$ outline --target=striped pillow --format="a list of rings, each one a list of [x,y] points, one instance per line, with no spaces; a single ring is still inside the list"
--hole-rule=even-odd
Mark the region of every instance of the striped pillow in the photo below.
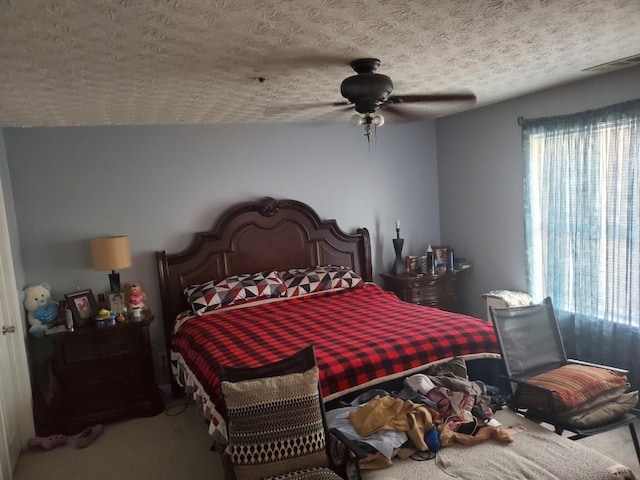
[[[222,381],[221,386],[227,410],[228,444],[226,450],[238,478],[249,480],[281,475],[292,471],[327,466],[328,462],[325,447],[325,435],[318,388],[318,367],[313,367],[305,372],[236,382]]]
[[[553,390],[553,397],[557,412],[562,412],[574,408],[610,390],[626,386],[627,382],[626,375],[603,368],[584,365],[569,364],[533,377],[528,380],[529,383],[546,389]],[[521,390],[518,402],[519,406],[547,410],[549,407],[546,394],[525,386]]]
[[[342,480],[342,478],[334,472],[328,468],[313,468],[292,472],[274,477],[267,477],[262,480]]]

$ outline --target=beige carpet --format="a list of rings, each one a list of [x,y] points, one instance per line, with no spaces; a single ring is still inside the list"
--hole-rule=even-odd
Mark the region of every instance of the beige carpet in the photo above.
[[[104,433],[89,447],[81,450],[69,445],[46,451],[24,451],[19,458],[13,480],[175,480],[179,479],[198,480],[215,480],[224,478],[218,455],[209,451],[210,440],[202,413],[192,404],[182,413],[175,416],[160,414],[155,417],[135,419],[119,423],[105,425]],[[178,413],[180,408],[169,408],[168,413]]]
[[[608,456],[629,467],[637,478],[640,479],[640,465],[635,452],[630,432],[628,426],[579,440],[577,441]],[[635,428],[638,435],[640,435],[640,420],[635,419]]]
[[[197,480],[221,480],[223,476],[220,462],[217,455],[209,451],[209,437],[201,413],[193,404],[182,413],[173,417],[163,414],[150,418],[141,418],[115,424],[105,425],[104,434],[86,449],[77,449],[70,445],[59,447],[49,451],[24,451],[20,457],[14,475],[14,480],[172,480],[180,479]],[[636,458],[628,428],[623,428],[579,441],[632,468],[636,476],[640,479],[640,466]],[[175,413],[180,411],[173,407],[168,413]],[[636,427],[640,434],[640,423],[636,420]]]

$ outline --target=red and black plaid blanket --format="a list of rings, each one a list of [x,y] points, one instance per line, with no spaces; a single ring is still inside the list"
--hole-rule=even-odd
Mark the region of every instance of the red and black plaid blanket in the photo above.
[[[201,317],[191,317],[181,324],[173,338],[174,359],[181,359],[220,413],[222,405],[219,381],[216,374],[218,363],[233,366],[258,366],[282,359],[311,344],[315,347],[323,395],[332,398],[338,393],[369,382],[405,372],[441,359],[461,355],[499,352],[499,347],[491,324],[471,317],[407,303],[374,284],[367,284],[365,288],[359,288],[284,299],[264,304],[249,304],[239,309],[227,311],[223,310]]]

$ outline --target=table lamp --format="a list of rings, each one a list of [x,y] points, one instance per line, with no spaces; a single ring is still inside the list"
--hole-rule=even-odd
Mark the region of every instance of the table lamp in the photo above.
[[[91,248],[92,266],[95,271],[112,271],[109,275],[110,287],[110,291],[119,291],[121,288],[120,278],[119,273],[115,270],[131,267],[132,263],[128,236],[109,236],[107,237],[97,237],[91,239]]]

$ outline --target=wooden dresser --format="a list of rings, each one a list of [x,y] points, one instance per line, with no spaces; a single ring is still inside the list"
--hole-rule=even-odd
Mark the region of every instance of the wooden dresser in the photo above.
[[[411,273],[399,274],[381,274],[384,283],[383,289],[394,292],[401,300],[411,303],[435,307],[444,310],[455,312],[459,312],[458,298],[457,293],[457,280],[464,270],[460,271],[448,271],[437,274],[415,274]]]
[[[48,430],[54,425],[59,429],[58,433],[74,434],[92,425],[139,416],[153,416],[163,411],[163,401],[155,382],[152,355],[149,336],[149,326],[154,316],[148,312],[141,319],[111,326],[98,327],[94,325],[76,328],[74,332],[66,332],[48,335],[37,342],[39,348],[46,347],[45,343],[50,343],[51,359],[51,372],[55,381],[53,385],[45,384],[45,388],[52,390],[44,393],[44,397],[57,397],[55,402],[49,402],[56,407],[48,413],[59,417],[55,419],[47,418],[46,410],[35,408],[46,427],[37,430]],[[36,415],[36,427],[38,427],[38,415]]]

